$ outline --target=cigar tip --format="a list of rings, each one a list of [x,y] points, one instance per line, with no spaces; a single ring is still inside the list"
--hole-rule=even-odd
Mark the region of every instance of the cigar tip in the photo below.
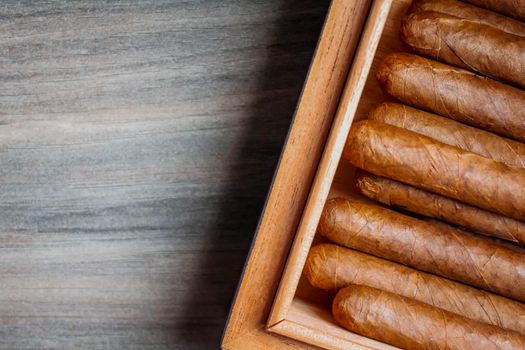
[[[353,328],[356,326],[355,322],[356,318],[362,318],[361,311],[366,314],[366,310],[360,310],[353,307],[352,306],[365,300],[369,297],[367,293],[369,292],[373,293],[377,291],[375,288],[367,287],[359,285],[354,285],[352,284],[339,290],[332,303],[332,312],[334,317],[338,323],[344,326]],[[355,312],[349,312],[351,311],[357,311]]]
[[[459,18],[451,15],[430,11],[413,12],[408,15],[402,20],[400,34],[402,41],[409,45],[417,52],[434,57],[439,57],[440,49],[442,45],[442,33],[443,27],[455,26]]]
[[[389,109],[390,109],[397,104],[389,102],[385,102],[378,105],[369,112],[368,116],[368,120],[378,121],[382,121],[383,120],[383,116],[387,113]]]
[[[333,300],[332,305],[332,313],[334,317],[338,323],[342,324],[345,316],[345,308],[346,310],[345,304],[347,301],[348,296],[351,292],[352,286],[348,286],[339,290]]]
[[[415,49],[421,41],[421,36],[428,40],[433,37],[434,31],[433,25],[435,25],[437,13],[433,12],[424,11],[420,12],[411,13],[402,20],[400,34],[401,40]]]
[[[338,256],[338,250],[342,248],[332,244],[324,243],[312,247],[308,255],[304,270],[304,275],[312,286],[328,291],[332,291],[337,290],[338,286],[337,271],[337,267],[338,261],[334,261],[333,258]]]
[[[351,162],[352,164],[352,159],[359,154],[358,150],[354,150],[355,141],[358,136],[368,124],[369,122],[368,120],[364,120],[353,124],[348,135],[343,152],[343,158]]]
[[[384,57],[381,61],[376,71],[376,77],[379,82],[388,93],[391,89],[393,74],[395,70],[399,63],[403,61],[407,55],[402,53],[391,53]]]
[[[420,66],[428,66],[430,60],[424,58],[413,54],[403,53],[392,53],[385,56],[379,64],[376,73],[376,77],[381,86],[385,89],[386,92],[392,95],[394,93],[393,89],[394,81],[402,78],[407,69],[411,69]]]
[[[315,286],[315,277],[318,275],[320,263],[324,260],[325,252],[324,244],[318,244],[320,245],[313,246],[310,250],[305,264],[304,273],[307,278],[311,284]]]
[[[335,198],[327,201],[323,210],[319,223],[317,231],[323,236],[327,237],[331,234],[334,229],[335,225],[335,214],[334,212],[339,205],[339,203],[344,200],[339,198]]]
[[[365,129],[367,125],[371,123],[371,121],[367,120],[361,120],[361,121],[354,123],[351,128],[350,131],[348,138],[348,140],[353,140],[357,135],[364,127]]]
[[[320,252],[319,246],[315,246],[310,249],[308,254],[303,273],[311,285],[315,287],[317,283],[317,277],[319,269],[318,261],[322,253]]]
[[[362,193],[364,188],[365,190],[367,186],[366,184],[370,181],[370,175],[367,173],[361,170],[356,172],[356,185],[358,189],[359,189]]]
[[[404,35],[408,30],[409,32],[410,27],[415,20],[417,20],[417,17],[422,13],[426,13],[424,12],[416,12],[414,13],[410,13],[403,17],[401,21],[401,39],[403,40],[405,39]]]
[[[409,110],[407,106],[398,103],[386,102],[377,106],[371,111],[369,112],[368,119],[374,122],[377,122],[387,124],[394,126],[405,128],[406,116]]]
[[[381,187],[380,178],[374,175],[367,173],[362,173],[357,179],[357,183],[356,185],[358,189],[364,196],[377,201],[390,205],[390,198],[388,194]]]

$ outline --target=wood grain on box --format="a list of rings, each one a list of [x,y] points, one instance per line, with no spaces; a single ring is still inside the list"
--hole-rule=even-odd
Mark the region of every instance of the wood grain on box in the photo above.
[[[304,262],[315,233],[316,227],[330,189],[346,140],[351,125],[378,45],[391,4],[391,0],[377,0],[372,9],[355,58],[354,63],[335,118],[312,188],[311,192],[300,223],[289,258],[292,263],[287,265],[283,277],[283,282],[279,288],[268,324],[269,328],[281,320],[285,319],[299,280]]]
[[[292,340],[269,334],[265,330],[266,322],[288,253],[291,244],[326,140],[364,22],[371,2],[362,0],[333,0],[329,13],[287,141],[257,232],[223,339],[223,349],[262,348],[267,345],[272,348],[296,348],[299,344]]]
[[[344,331],[332,322],[326,323],[321,317],[301,317],[293,321],[288,318],[293,306],[302,307],[303,303],[292,304],[308,252],[314,237],[319,218],[330,190],[335,173],[337,169],[350,127],[361,99],[361,95],[365,86],[390,10],[392,4],[392,0],[378,0],[374,3],[369,15],[338,110],[307,202],[275,301],[268,322],[268,327],[270,331],[289,336],[313,344],[327,348],[342,349],[373,348],[383,347],[380,343],[352,333]],[[298,314],[296,308],[293,313]],[[304,308],[301,313],[306,314]]]

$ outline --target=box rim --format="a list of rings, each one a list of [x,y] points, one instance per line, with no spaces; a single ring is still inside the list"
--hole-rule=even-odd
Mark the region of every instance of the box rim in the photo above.
[[[269,328],[285,319],[292,302],[306,258],[314,237],[317,225],[339,163],[350,127],[354,119],[361,96],[371,69],[373,58],[377,50],[393,0],[374,0],[363,34],[356,52],[356,58],[364,64],[356,66],[353,64],[344,90],[342,99],[337,111],[326,146],[323,150],[322,157],[298,227],[279,287],[270,315],[267,328]]]
[[[290,135],[296,126],[297,118],[297,112],[303,100],[305,90],[309,83],[314,84],[310,81],[312,77],[312,67],[316,59],[320,59],[319,47],[326,33],[327,24],[333,13],[335,4],[341,5],[347,3],[347,0],[333,0],[330,5],[320,35],[313,57],[308,70],[305,83],[303,86],[286,138],[284,146],[281,151],[277,166],[273,176],[269,191],[268,191],[254,237],[251,244],[249,252],[242,271],[240,279],[235,292],[233,302],[230,308],[223,334],[221,342],[221,347],[230,349],[229,344],[235,343],[235,340],[243,337],[238,334],[227,334],[232,322],[233,313],[239,297],[242,283],[246,275],[248,266],[253,258],[254,250],[258,238],[260,233],[261,224],[266,213],[270,196],[275,187],[275,183],[277,175],[282,163],[286,148],[290,140]],[[361,29],[357,34],[353,33],[346,38],[344,42],[347,46],[344,50],[351,50],[351,57],[355,52],[355,46],[361,34]],[[359,11],[359,6],[354,4],[364,3],[364,0],[355,0],[352,4],[353,10]],[[342,84],[335,92],[337,95],[339,101],[343,88]],[[346,77],[350,66],[350,61],[346,65],[344,76]],[[260,328],[264,331],[265,325],[261,323]],[[304,210],[305,199],[301,209]],[[331,114],[331,119],[335,114],[335,109],[333,114]],[[336,58],[343,55],[338,53]],[[310,180],[310,189],[313,177]],[[288,345],[292,340],[287,340]],[[338,83],[330,83],[334,86]],[[228,335],[232,338],[227,339]],[[354,47],[349,49],[350,45]],[[281,276],[283,266],[281,269]],[[270,336],[273,335],[266,333]]]
[[[255,244],[258,237],[261,224],[267,208],[269,197],[274,187],[276,176],[281,164],[286,147],[290,137],[290,134],[295,124],[298,109],[303,97],[304,91],[312,70],[313,62],[318,52],[320,42],[327,24],[328,17],[333,5],[333,1],[331,1],[325,17],[323,23],[318,40],[317,40],[314,51],[307,70],[305,81],[302,85],[298,100],[295,106],[291,122],[288,128],[283,145],[281,148],[275,169],[272,176],[268,190],[267,190],[264,202],[247,255],[232,300],[221,339],[221,345],[223,345],[226,333],[239,292],[242,280],[244,279],[247,266],[251,259]]]

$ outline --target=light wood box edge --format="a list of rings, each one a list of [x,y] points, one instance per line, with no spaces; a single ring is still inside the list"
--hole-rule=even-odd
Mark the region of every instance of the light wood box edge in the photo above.
[[[227,350],[248,349],[308,349],[317,347],[266,331],[266,323],[290,248],[324,147],[347,76],[370,6],[370,0],[333,0],[330,7],[296,112],[269,193],[229,316],[222,341],[222,348]]]
[[[328,349],[395,349],[394,347],[339,329],[329,320],[318,321],[324,316],[322,311],[317,312],[318,318],[309,324],[308,315],[316,313],[311,311],[302,313],[301,310],[315,307],[293,299],[296,291],[308,253],[313,241],[320,216],[332,185],[348,133],[354,119],[364,87],[368,78],[373,60],[388,17],[393,0],[376,0],[373,4],[354,59],[347,83],[343,93],[323,155],[300,223],[297,232],[270,315],[267,326],[269,331],[296,339]],[[329,332],[318,332],[321,327]]]

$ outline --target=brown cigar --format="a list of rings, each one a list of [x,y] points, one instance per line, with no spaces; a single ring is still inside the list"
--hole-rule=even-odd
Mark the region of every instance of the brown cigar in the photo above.
[[[518,302],[459,283],[366,254],[331,244],[322,244],[313,247],[309,253],[304,271],[305,276],[313,286],[331,292],[336,291],[351,284],[363,285],[394,293],[429,304],[477,321],[491,324],[525,334],[525,305]]]
[[[358,172],[357,177],[357,187],[364,195],[379,202],[432,218],[438,219],[484,235],[495,237],[525,246],[525,223],[505,216],[500,215],[439,195],[429,192],[389,179],[362,172]]]
[[[407,265],[423,271],[435,274],[519,300],[525,302],[525,253],[518,248],[513,248],[485,238],[459,231],[449,226],[442,226],[407,216],[385,208],[355,200],[333,199],[327,202],[323,211],[318,228],[318,233],[332,242],[386,259]]]
[[[409,105],[421,108],[461,122],[520,140],[525,142],[525,91],[467,71],[414,55],[399,53],[387,55],[378,67],[376,74],[379,81],[386,92]]]
[[[452,146],[501,162],[511,166],[525,168],[525,144],[479,129],[468,126],[444,117],[400,104],[392,103],[383,103],[370,112],[368,118],[371,120],[388,124],[416,132]]]
[[[442,143],[423,135],[387,124],[367,120],[356,123],[352,128],[343,155],[352,165],[377,175],[393,179],[485,209],[520,220],[525,220],[525,169],[510,167],[502,163]]]
[[[491,10],[513,17],[518,19],[525,20],[525,0],[466,0],[466,2]]]
[[[439,349],[446,350],[504,350],[516,350],[525,348],[525,337],[519,333],[502,329],[496,326],[472,320],[424,303],[392,293],[365,286],[352,285],[339,291],[333,302],[332,310],[334,317],[339,324],[351,331],[404,349],[417,350]]]
[[[417,53],[437,59],[455,66],[471,70],[524,87],[525,83],[525,37],[508,33],[487,25],[436,12],[418,12],[410,15],[403,21],[401,33],[402,40],[414,49]]]
[[[509,33],[522,36],[525,36],[525,24],[519,21],[479,7],[474,6],[455,0],[418,0],[412,3],[411,11],[416,12],[430,11],[442,13],[462,18],[479,23],[488,25]]]

